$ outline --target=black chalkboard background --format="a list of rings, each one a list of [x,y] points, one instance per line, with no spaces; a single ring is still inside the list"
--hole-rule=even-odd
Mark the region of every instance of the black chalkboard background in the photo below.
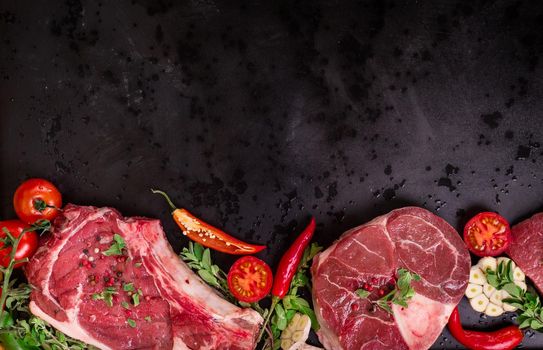
[[[161,218],[175,250],[187,243],[171,222],[164,200],[149,193],[149,187],[166,189],[180,206],[185,206],[207,220],[246,240],[267,244],[269,248],[260,256],[273,266],[311,214],[319,223],[316,240],[327,246],[345,230],[403,205],[420,205],[440,215],[459,230],[470,216],[483,209],[497,211],[514,223],[540,210],[543,203],[542,167],[543,47],[543,1],[225,1],[201,0],[181,2],[161,0],[103,1],[22,1],[0,0],[0,216],[12,218],[11,196],[18,183],[28,177],[46,177],[57,183],[67,202],[116,207],[125,215],[141,215]],[[509,317],[484,320],[464,305],[462,311],[465,323],[488,329],[508,322]],[[543,336],[528,332],[524,347],[543,348]],[[457,347],[446,332],[436,342],[435,349]],[[228,268],[232,258],[214,254],[224,268]]]

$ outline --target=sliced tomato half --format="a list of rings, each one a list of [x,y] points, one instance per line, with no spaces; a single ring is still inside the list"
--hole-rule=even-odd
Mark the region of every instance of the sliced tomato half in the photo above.
[[[252,256],[244,256],[235,262],[230,269],[227,280],[229,288],[234,297],[241,301],[250,303],[258,301],[265,297],[270,291],[272,286],[272,271],[268,264],[261,260]]]
[[[503,253],[508,247],[512,239],[510,226],[506,219],[494,212],[483,212],[478,214],[468,221],[464,229],[463,237],[465,242],[472,253],[480,257],[489,256],[497,256]]]

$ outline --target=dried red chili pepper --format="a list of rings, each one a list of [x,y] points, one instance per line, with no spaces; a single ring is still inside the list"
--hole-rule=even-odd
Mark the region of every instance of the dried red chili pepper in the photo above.
[[[511,325],[496,331],[487,332],[464,330],[461,323],[459,312],[457,306],[453,311],[448,322],[448,328],[452,336],[460,343],[469,349],[474,350],[509,350],[513,349],[521,343],[524,335],[518,326]]]
[[[176,207],[165,192],[157,190],[150,190],[154,193],[158,193],[165,197],[172,210],[172,215],[176,223],[182,230],[184,234],[194,241],[206,247],[222,252],[235,255],[244,255],[253,254],[264,250],[267,246],[249,244],[233,237],[221,230],[213,226],[206,223],[195,216],[185,209],[180,209]]]

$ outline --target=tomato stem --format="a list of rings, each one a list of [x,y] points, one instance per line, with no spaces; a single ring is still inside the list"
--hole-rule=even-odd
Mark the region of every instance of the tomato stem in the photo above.
[[[29,227],[23,230],[26,232],[37,231],[42,231],[39,233],[43,233],[51,228],[51,224],[50,220],[44,219],[40,219],[33,224]]]
[[[1,296],[0,297],[0,320],[2,320],[4,316],[4,307],[7,296],[9,289],[10,280],[13,269],[17,262],[15,259],[16,252],[20,242],[22,238],[28,231],[23,230],[19,236],[14,240],[12,251],[10,253],[10,262],[4,273],[4,278]],[[6,234],[13,238],[13,237],[7,228],[4,227],[3,229]]]
[[[175,211],[177,208],[173,203],[170,198],[165,191],[151,189],[151,192],[155,194],[159,194],[163,196],[165,198],[172,210],[173,211]]]
[[[10,246],[14,243],[16,239],[6,227],[3,227],[3,231],[6,235],[6,238],[2,239],[4,246]]]
[[[48,206],[45,201],[39,198],[34,200],[33,205],[34,209],[38,210],[40,212],[44,211]]]

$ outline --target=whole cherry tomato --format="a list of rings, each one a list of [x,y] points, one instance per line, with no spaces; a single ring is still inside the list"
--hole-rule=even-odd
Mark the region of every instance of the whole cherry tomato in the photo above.
[[[10,257],[14,243],[13,239],[17,238],[23,234],[23,230],[31,228],[26,224],[19,220],[7,220],[3,221],[0,221],[0,265],[7,268],[10,262]],[[32,257],[36,251],[38,246],[38,234],[34,231],[26,231],[18,244],[14,259],[19,260]],[[20,263],[14,266],[16,269],[24,264]],[[6,229],[10,233],[12,237],[7,234]]]
[[[17,215],[21,220],[29,224],[32,224],[41,219],[51,220],[58,215],[58,212],[62,205],[62,197],[58,189],[50,182],[43,179],[34,178],[25,181],[19,186],[15,192],[13,200],[14,208]]]

